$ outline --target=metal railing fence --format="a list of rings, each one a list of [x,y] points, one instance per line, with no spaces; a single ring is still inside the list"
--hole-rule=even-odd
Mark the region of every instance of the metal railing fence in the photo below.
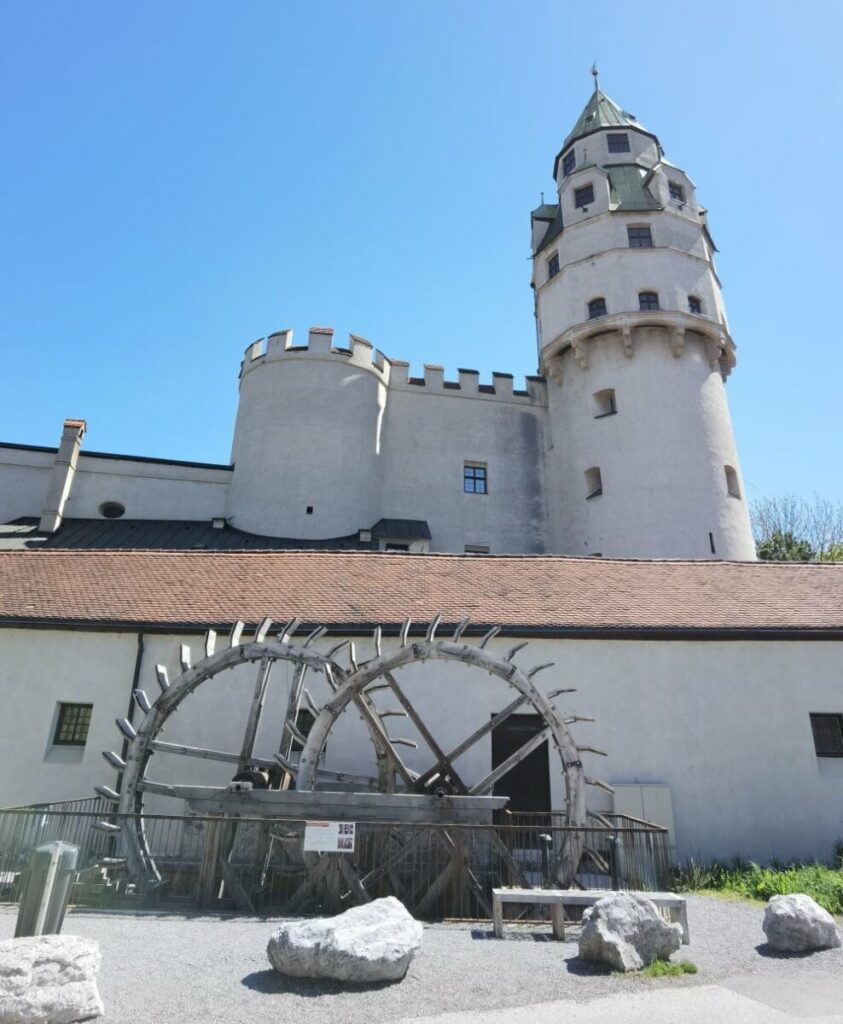
[[[96,799],[65,804],[0,810],[0,903],[16,900],[18,877],[32,848],[59,838],[80,847],[78,880],[70,899],[79,905],[228,909],[251,913],[333,913],[370,898],[394,894],[420,919],[466,918],[487,919],[491,916],[491,889],[499,886],[554,887],[560,884],[559,867],[574,850],[578,866],[569,884],[598,888],[653,890],[669,887],[670,848],[666,829],[620,815],[606,815],[598,825],[574,829],[559,825],[559,814],[507,816],[505,824],[459,825],[358,822],[354,850],[346,854],[319,854],[304,852],[304,820],[158,815],[117,815],[105,800]],[[125,833],[141,824],[161,882],[130,878],[125,863]],[[102,832],[93,826],[104,819],[120,826],[120,833]]]

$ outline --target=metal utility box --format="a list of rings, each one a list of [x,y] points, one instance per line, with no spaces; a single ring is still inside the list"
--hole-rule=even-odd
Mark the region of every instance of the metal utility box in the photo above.
[[[79,848],[66,842],[57,841],[45,844],[33,850],[23,876],[20,902],[15,933],[15,937],[57,934],[61,931],[70,889],[78,858]]]

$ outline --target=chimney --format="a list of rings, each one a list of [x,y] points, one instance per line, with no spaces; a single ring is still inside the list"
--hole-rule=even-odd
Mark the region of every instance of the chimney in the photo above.
[[[83,437],[86,430],[86,420],[66,419],[63,425],[63,430],[52,473],[49,483],[45,505],[41,515],[39,531],[54,534],[62,523],[64,508],[70,493]]]

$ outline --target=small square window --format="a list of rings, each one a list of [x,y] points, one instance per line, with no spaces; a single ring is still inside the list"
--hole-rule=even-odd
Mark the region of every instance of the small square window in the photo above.
[[[690,313],[698,314],[702,314],[702,305],[701,301],[697,296],[689,295],[688,298],[688,305]]]
[[[617,410],[614,389],[605,389],[594,393],[595,409],[595,418],[600,418],[616,414]]]
[[[488,492],[487,469],[485,465],[474,463],[466,463],[464,466],[464,493],[487,494]]]
[[[575,152],[574,148],[563,157],[562,166],[563,174],[567,176],[569,174],[574,170],[576,163]]]
[[[642,311],[658,310],[660,308],[658,294],[654,292],[643,292],[639,294],[639,309]]]
[[[651,234],[651,230],[649,226],[628,226],[628,234],[629,246],[635,248],[648,248],[653,246]]]
[[[581,208],[586,207],[594,202],[594,189],[592,183],[574,190],[574,203],[576,208]]]
[[[586,493],[586,499],[592,499],[601,495],[603,491],[602,484],[602,475],[599,467],[593,467],[585,471]]]
[[[673,181],[668,181],[669,191],[669,195],[672,200],[683,203],[685,202],[685,191],[682,185]]]
[[[811,713],[810,720],[817,757],[843,757],[843,714]]]
[[[60,703],[53,743],[55,745],[85,746],[87,740],[93,705],[86,704]]]
[[[601,297],[591,300],[588,304],[589,319],[593,319],[605,316],[607,315],[607,308],[605,299]]]
[[[558,274],[560,269],[559,255],[558,252],[552,255],[547,261],[547,274],[548,280],[554,277]]]
[[[626,153],[630,151],[629,138],[627,133],[610,133],[607,135],[608,153]]]

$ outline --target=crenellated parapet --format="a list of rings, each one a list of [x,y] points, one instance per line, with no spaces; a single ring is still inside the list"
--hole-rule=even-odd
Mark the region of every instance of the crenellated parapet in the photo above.
[[[445,369],[439,364],[424,364],[423,376],[412,376],[410,362],[387,357],[367,340],[355,334],[349,334],[347,348],[334,345],[334,329],[329,327],[311,327],[306,345],[295,345],[293,329],[285,329],[255,341],[246,348],[240,371],[240,379],[262,365],[279,361],[308,359],[340,361],[375,375],[390,389],[445,396],[509,402],[518,404],[543,407],[547,405],[547,388],[545,378],[540,376],[526,376],[523,388],[516,388],[513,374],[493,371],[490,383],[481,383],[479,370],[458,368],[456,380],[445,380]]]
[[[246,348],[240,371],[241,378],[254,369],[269,362],[275,362],[280,360],[308,358],[326,360],[333,359],[342,360],[358,368],[376,374],[387,384],[389,373],[386,357],[364,338],[350,333],[347,347],[334,346],[334,328],[317,326],[309,329],[306,345],[295,345],[293,329],[284,329],[257,340]]]

